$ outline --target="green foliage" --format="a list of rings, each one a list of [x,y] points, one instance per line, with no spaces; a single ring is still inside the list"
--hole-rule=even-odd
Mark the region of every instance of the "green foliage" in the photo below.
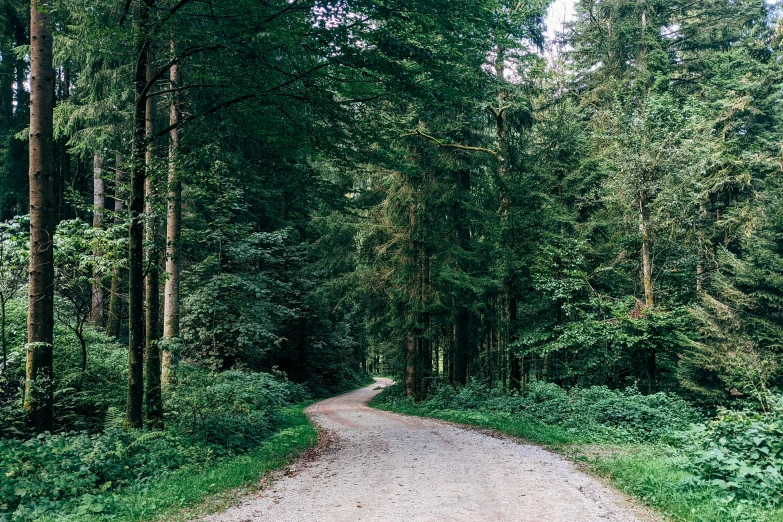
[[[187,461],[181,442],[169,436],[112,428],[100,434],[66,433],[54,435],[47,433],[30,440],[6,440],[0,443],[0,461],[5,471],[0,492],[0,504],[6,520],[32,520],[49,513],[71,511],[78,513],[88,510],[102,511],[105,500],[97,503],[96,498],[113,489],[130,484],[134,481],[161,474],[181,466]]]
[[[576,439],[586,442],[647,443],[669,439],[675,431],[685,429],[700,416],[681,398],[662,392],[643,396],[635,387],[616,392],[604,386],[565,390],[553,383],[534,382],[526,386],[521,394],[506,394],[499,390],[492,390],[480,383],[472,382],[467,386],[457,389],[443,385],[429,399],[415,405],[415,409],[427,415],[444,410],[473,411],[484,413],[498,413],[525,418],[544,425],[560,427]],[[387,403],[391,405],[407,403],[398,390],[385,392],[382,399],[377,399],[377,404]]]
[[[699,485],[712,487],[720,493],[720,498],[726,503],[740,503],[771,506],[779,506],[783,492],[783,421],[779,411],[766,415],[752,412],[724,410],[713,420],[705,424],[698,424],[683,436],[684,450],[689,457],[688,464],[695,477],[694,482]]]
[[[318,442],[318,431],[309,421],[303,410],[304,405],[282,409],[279,429],[258,448],[203,465],[185,467],[149,480],[139,481],[129,487],[117,491],[110,505],[101,513],[78,516],[71,513],[42,517],[39,522],[95,522],[103,520],[134,522],[153,520],[168,522],[194,520],[211,513],[219,506],[227,507],[235,503],[238,496],[257,492],[259,478],[271,471],[283,468],[302,451]]]
[[[166,400],[165,407],[169,430],[189,437],[208,445],[214,445],[224,451],[242,451],[256,446],[270,434],[278,424],[281,409],[286,405],[303,401],[309,393],[299,385],[284,381],[269,374],[230,371],[214,374],[199,369],[180,366],[177,370],[177,386]]]
[[[27,521],[57,514],[78,516],[118,509],[119,489],[130,486],[137,487],[178,468],[207,466],[221,459],[256,448],[285,424],[284,408],[306,398],[304,388],[270,375],[235,371],[215,375],[198,369],[180,368],[179,381],[166,402],[168,430],[150,432],[124,429],[111,419],[122,417],[116,410],[109,410],[107,420],[109,427],[99,433],[73,432],[55,434],[45,433],[31,439],[0,439],[0,466],[5,470],[0,486],[0,520]]]

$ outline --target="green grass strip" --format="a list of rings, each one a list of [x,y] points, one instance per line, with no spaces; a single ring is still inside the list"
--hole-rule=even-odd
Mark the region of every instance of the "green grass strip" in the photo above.
[[[423,409],[418,407],[405,404],[394,405],[378,401],[373,401],[369,404],[377,409],[410,415],[427,417],[494,430],[538,444],[557,446],[572,444],[579,442],[578,434],[572,433],[560,427],[547,425],[526,416],[499,412],[490,413],[473,410],[461,410],[447,409],[439,410]]]

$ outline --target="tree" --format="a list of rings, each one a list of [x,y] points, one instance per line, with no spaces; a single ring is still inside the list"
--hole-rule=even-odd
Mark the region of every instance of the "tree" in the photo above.
[[[143,260],[144,218],[144,194],[146,178],[146,153],[148,145],[146,134],[147,92],[147,69],[150,45],[150,18],[154,0],[143,0],[140,6],[138,15],[135,74],[134,79],[135,92],[133,126],[133,145],[131,157],[129,220],[129,275],[128,279],[129,293],[129,377],[126,416],[127,425],[137,428],[142,427],[143,419],[144,389],[144,360],[145,340],[144,317],[144,271]]]
[[[156,205],[157,194],[155,181],[152,175],[154,156],[153,140],[155,129],[155,99],[147,95],[145,107],[145,170],[147,174],[145,181],[145,237],[147,245],[147,263],[145,293],[146,298],[145,333],[145,393],[146,415],[149,423],[152,427],[159,428],[163,426],[163,414],[161,386],[160,307],[159,250],[158,246],[159,224]],[[154,55],[150,48],[146,65],[146,87],[150,88],[154,83],[153,65]]]
[[[30,58],[31,62],[30,83],[31,87],[30,108],[30,243],[28,337],[25,395],[25,406],[33,426],[39,431],[51,430],[53,423],[53,396],[52,351],[54,321],[53,306],[54,282],[53,249],[56,220],[56,212],[53,188],[54,168],[53,145],[54,72],[53,65],[51,3],[47,0],[32,0],[30,33],[31,43]]]
[[[107,334],[119,339],[123,312],[123,303],[122,292],[124,276],[123,264],[120,259],[115,259],[112,272],[107,324]],[[124,157],[117,153],[115,164],[114,191],[113,195],[114,205],[114,223],[115,227],[124,225],[126,219],[125,212],[126,186],[126,175],[124,169]]]
[[[171,129],[169,135],[168,175],[166,235],[166,278],[164,296],[164,318],[162,366],[162,383],[170,383],[175,357],[172,349],[180,337],[180,288],[182,189],[182,184],[178,162],[179,146],[179,123],[181,119],[181,111],[176,90],[179,85],[179,70],[177,64],[170,68],[170,83],[171,93],[169,122]],[[176,55],[176,43],[171,41],[171,54]]]
[[[103,157],[96,151],[93,161],[93,172],[94,176],[93,189],[93,227],[98,230],[102,230],[104,217],[105,203],[105,184],[103,178]],[[97,326],[103,326],[103,320],[104,298],[102,282],[102,274],[97,271],[93,273],[93,287],[92,292],[93,302],[91,307],[93,324]],[[102,252],[96,251],[95,256],[100,257]]]

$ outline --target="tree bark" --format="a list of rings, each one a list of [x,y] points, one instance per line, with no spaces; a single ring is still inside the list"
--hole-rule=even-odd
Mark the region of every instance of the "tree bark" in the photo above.
[[[137,48],[137,57],[134,81],[136,98],[133,125],[133,143],[131,161],[129,247],[129,271],[128,275],[129,297],[129,369],[126,414],[125,420],[127,425],[134,428],[141,428],[143,423],[144,382],[144,365],[143,360],[145,344],[144,313],[143,245],[144,233],[143,213],[144,209],[144,194],[146,174],[145,158],[146,154],[146,98],[144,94],[147,78],[147,67],[149,44],[150,11],[154,0],[143,0],[140,9]]]
[[[105,184],[102,176],[103,172],[103,159],[101,155],[96,152],[93,159],[93,205],[94,209],[93,218],[93,228],[100,230],[103,228],[103,224],[105,205]],[[93,324],[99,327],[103,325],[104,296],[103,287],[101,283],[102,274],[98,268],[94,268],[93,273],[91,318]],[[96,261],[96,265],[102,254],[101,250],[96,248],[94,255]]]
[[[652,265],[648,221],[648,214],[645,195],[642,191],[639,198],[640,220],[639,228],[642,240],[641,254],[642,260],[642,280],[644,291],[646,307],[654,307],[654,292],[652,274]]]
[[[2,373],[5,373],[7,366],[7,349],[6,326],[6,300],[4,296],[0,294],[0,343],[2,346],[2,354],[3,360]]]
[[[415,360],[416,356],[415,349],[416,349],[414,336],[413,332],[409,329],[406,339],[407,348],[406,353],[406,372],[405,383],[406,397],[415,397],[415,383],[416,375],[415,368],[416,362]]]
[[[118,266],[114,266],[112,274],[107,330],[107,332],[111,337],[118,338],[120,335],[120,328],[122,317],[122,303],[121,294],[123,283],[123,270]],[[124,211],[124,200],[125,196],[123,188],[125,181],[125,176],[122,166],[124,160],[123,156],[118,154],[115,163],[114,215],[114,220],[115,224],[122,222],[122,215]]]
[[[640,232],[642,239],[641,253],[642,261],[642,281],[644,289],[645,299],[645,308],[653,308],[655,305],[653,280],[652,277],[652,264],[650,244],[647,201],[643,190],[639,196],[640,224]],[[646,367],[646,371],[648,383],[648,393],[654,393],[657,369],[656,352],[653,348],[647,356]]]
[[[53,138],[54,74],[53,65],[51,9],[49,0],[31,0],[30,53],[30,84],[31,88],[29,145],[30,220],[29,304],[27,325],[28,337],[24,406],[32,426],[39,432],[51,430],[53,425],[53,391],[52,368],[54,267],[53,262],[53,239],[56,227],[55,218],[56,211],[53,188]]]
[[[179,82],[178,65],[173,65],[170,70],[170,82],[172,91],[170,107],[170,117],[169,122],[172,129],[170,133],[168,179],[166,246],[166,279],[164,297],[164,329],[163,333],[164,343],[170,344],[174,339],[178,339],[180,334],[180,247],[181,225],[181,180],[177,166],[177,156],[179,145],[179,131],[177,126],[180,121],[180,112],[176,90]],[[164,345],[164,350],[162,356],[162,381],[164,385],[171,382],[171,371],[175,362],[173,353]],[[176,50],[175,43],[171,41],[171,55],[175,55]]]
[[[145,129],[146,143],[145,164],[148,174],[145,181],[146,240],[148,244],[148,267],[145,292],[146,296],[146,412],[149,425],[154,428],[163,428],[163,414],[161,388],[160,327],[159,248],[157,247],[158,223],[155,206],[156,195],[153,180],[149,173],[153,160],[153,147],[151,142],[154,132],[155,107],[152,98],[147,97],[145,107]],[[153,54],[149,53],[147,62],[146,73],[147,82],[152,81],[153,75],[152,64]]]

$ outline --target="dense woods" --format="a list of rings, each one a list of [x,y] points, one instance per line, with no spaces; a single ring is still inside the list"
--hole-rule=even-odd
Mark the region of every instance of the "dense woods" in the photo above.
[[[489,0],[284,0],[207,2],[200,0],[0,0],[0,463],[11,472],[0,479],[0,520],[32,520],[114,509],[110,493],[156,473],[246,451],[285,426],[285,407],[359,385],[371,372],[397,378],[396,401],[470,409],[498,399],[498,411],[528,411],[542,422],[602,433],[618,428],[616,417],[551,419],[544,409],[576,411],[592,404],[578,390],[626,407],[668,414],[624,431],[623,440],[651,442],[643,433],[673,432],[703,421],[711,425],[693,445],[708,453],[725,432],[739,433],[751,423],[763,439],[753,458],[742,444],[724,452],[743,461],[728,471],[706,460],[691,472],[727,493],[728,513],[743,501],[775,506],[783,490],[779,391],[783,382],[783,187],[781,183],[781,33],[776,10],[762,0],[582,0],[557,38],[544,38],[548,1]],[[122,456],[87,462],[91,451],[116,445]],[[71,490],[42,476],[67,475]],[[85,461],[88,473],[63,462]],[[42,448],[31,466],[30,445]]]

